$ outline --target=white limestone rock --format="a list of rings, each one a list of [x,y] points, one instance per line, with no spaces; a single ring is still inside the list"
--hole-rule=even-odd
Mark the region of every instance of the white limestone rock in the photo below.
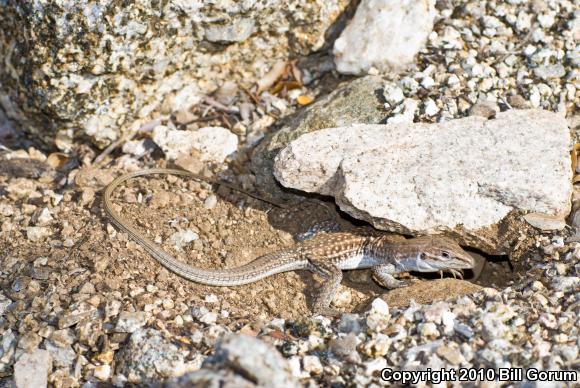
[[[237,150],[238,142],[238,137],[224,127],[205,127],[195,131],[187,130],[175,130],[159,124],[153,131],[152,138],[155,143],[160,146],[165,153],[167,158],[172,160],[177,158],[182,155],[188,155],[194,150],[198,151],[202,161],[223,162],[227,156],[231,154]]]
[[[96,366],[93,373],[94,377],[102,381],[105,381],[109,379],[111,372],[111,366],[106,364],[104,365],[100,365]]]
[[[28,240],[35,242],[41,241],[52,234],[50,228],[42,226],[31,226],[26,228],[26,232]]]
[[[377,228],[410,234],[449,233],[465,244],[495,254],[505,253],[505,247],[500,244],[500,231],[498,225],[513,210],[563,216],[569,212],[572,189],[569,151],[570,135],[563,115],[541,110],[513,110],[498,114],[492,121],[476,116],[435,124],[418,123],[377,125],[357,125],[325,129],[303,135],[292,142],[278,154],[275,160],[274,174],[282,185],[294,189],[334,196],[341,209],[354,217],[370,222]]]
[[[52,368],[52,358],[48,350],[41,349],[36,349],[29,353],[22,354],[14,366],[14,384],[16,388],[36,387],[41,388],[47,386],[48,375]]]
[[[147,318],[145,313],[140,311],[134,312],[122,311],[119,315],[115,328],[115,331],[121,333],[133,333],[145,326],[147,322]]]
[[[333,48],[335,63],[338,71],[344,74],[368,74],[371,69],[382,71],[400,70],[412,63],[415,55],[424,45],[433,27],[436,11],[432,0],[423,1],[409,0],[398,1],[394,0],[362,0],[358,6],[355,16],[336,41]]]
[[[191,229],[186,230],[178,231],[172,234],[169,239],[170,244],[177,250],[181,251],[188,244],[195,240],[199,239],[199,235]]]
[[[146,381],[163,380],[173,377],[180,376],[192,370],[192,366],[186,361],[184,352],[167,338],[161,331],[150,328],[141,328],[132,333],[129,340],[118,354],[116,372],[127,377],[127,382],[135,384],[141,384]]]

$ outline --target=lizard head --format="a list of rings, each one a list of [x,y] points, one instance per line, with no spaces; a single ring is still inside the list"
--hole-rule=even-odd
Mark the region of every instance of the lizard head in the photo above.
[[[417,247],[417,253],[415,257],[415,271],[424,272],[436,272],[442,270],[449,270],[472,269],[474,266],[474,260],[472,256],[461,248],[454,240],[445,237],[435,236],[422,236],[407,241],[413,241],[413,245]]]

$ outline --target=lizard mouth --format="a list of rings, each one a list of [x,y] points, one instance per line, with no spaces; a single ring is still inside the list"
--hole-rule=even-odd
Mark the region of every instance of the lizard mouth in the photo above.
[[[446,272],[452,275],[455,279],[459,278],[460,279],[464,279],[464,274],[463,270],[467,269],[468,270],[474,267],[466,263],[463,265],[457,265],[450,267],[446,267],[446,268],[438,263],[430,263],[425,261],[423,262],[418,262],[418,270],[421,272],[431,272],[440,273],[442,279],[445,272]]]

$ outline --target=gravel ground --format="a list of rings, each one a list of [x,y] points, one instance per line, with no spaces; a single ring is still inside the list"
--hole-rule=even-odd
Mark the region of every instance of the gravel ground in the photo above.
[[[72,154],[49,154],[33,149],[3,153],[0,171],[0,386],[33,386],[47,383],[59,387],[83,385],[168,382],[169,386],[187,385],[190,381],[223,381],[225,386],[255,385],[269,376],[254,376],[236,354],[249,355],[261,345],[231,338],[255,337],[272,346],[259,350],[256,363],[271,360],[271,370],[288,377],[279,384],[354,386],[382,385],[381,370],[388,368],[407,371],[448,368],[520,368],[558,371],[579,371],[580,283],[580,246],[574,212],[568,229],[557,233],[537,233],[521,236],[521,245],[526,248],[521,271],[511,272],[506,258],[491,258],[478,284],[452,279],[427,279],[401,292],[387,292],[372,283],[366,270],[348,273],[334,303],[345,314],[337,320],[309,316],[309,305],[317,279],[306,273],[280,274],[257,283],[239,288],[214,288],[188,283],[160,267],[143,249],[113,228],[102,214],[101,189],[123,170],[166,165],[161,152],[144,133],[135,139],[141,151],[117,150],[93,164],[99,151],[78,142]],[[400,76],[385,76],[385,119],[432,122],[475,114],[491,117],[498,110],[538,107],[565,112],[573,133],[578,129],[580,14],[571,1],[481,2],[440,1],[437,6],[442,16],[413,69]],[[327,218],[326,210],[308,201],[287,212],[221,189],[216,195],[207,184],[174,178],[137,179],[118,191],[114,200],[133,223],[182,260],[208,267],[232,267],[275,249],[292,245],[294,235]],[[244,108],[232,113],[212,103],[160,118],[158,122],[179,129],[219,125],[229,129],[239,137],[239,152],[228,160],[226,173],[235,183],[252,190],[255,179],[246,166],[255,144],[304,103],[304,96],[316,97],[332,89],[342,77],[324,71],[325,58],[309,62],[311,83],[301,89],[264,92],[258,105],[243,91],[235,90],[223,98]],[[209,175],[226,166],[211,167],[195,158],[179,162]],[[545,386],[528,375],[515,386]],[[497,382],[475,383],[471,386],[500,386]],[[575,386],[569,380],[549,386]],[[574,193],[573,210],[577,209],[578,191]]]

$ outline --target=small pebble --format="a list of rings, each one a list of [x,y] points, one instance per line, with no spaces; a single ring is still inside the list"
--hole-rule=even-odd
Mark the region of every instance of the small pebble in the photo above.
[[[214,312],[208,312],[204,314],[199,318],[199,320],[200,322],[208,324],[212,324],[216,323],[217,319],[217,314]]]
[[[111,372],[111,368],[110,365],[99,365],[94,368],[94,372],[93,373],[95,377],[96,378],[102,381],[108,380],[110,377]]]
[[[26,232],[28,239],[29,240],[33,242],[37,242],[41,241],[52,234],[51,230],[47,227],[38,226],[34,226],[32,227],[28,227],[26,228]]]
[[[430,322],[426,322],[428,323],[419,324],[418,327],[418,331],[422,337],[427,337],[435,338],[439,337],[440,333],[437,329],[437,327],[434,323]]]
[[[433,116],[439,113],[440,109],[438,108],[436,102],[431,99],[427,99],[424,105],[424,113],[428,116]]]
[[[319,358],[315,356],[311,355],[308,355],[303,358],[303,366],[304,370],[314,375],[318,375],[322,373],[323,369],[322,365]]]
[[[464,324],[460,323],[455,323],[454,328],[455,332],[468,339],[473,337],[474,335],[474,331],[468,326]]]
[[[182,249],[188,244],[199,239],[199,235],[195,232],[191,230],[185,230],[183,231],[179,231],[172,234],[169,238],[169,243],[173,246],[178,249]]]
[[[217,196],[213,194],[211,194],[205,199],[204,204],[204,208],[209,209],[213,209],[217,204]]]
[[[374,299],[371,305],[371,313],[383,315],[389,315],[389,307],[387,303],[382,299],[381,298],[378,298]]]
[[[115,328],[115,332],[128,333],[132,333],[146,324],[146,316],[144,312],[130,312],[122,311],[119,315]]]

